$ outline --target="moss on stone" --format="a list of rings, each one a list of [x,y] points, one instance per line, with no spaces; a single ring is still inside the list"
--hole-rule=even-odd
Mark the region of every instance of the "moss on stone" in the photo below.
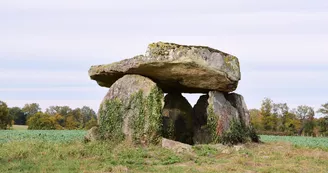
[[[158,143],[161,136],[162,127],[161,122],[161,117],[162,101],[163,93],[157,88],[152,88],[152,89],[149,95],[144,98],[143,93],[141,90],[131,97],[129,107],[134,103],[135,108],[139,110],[138,114],[134,114],[130,122],[130,127],[133,131],[132,137],[134,142],[137,143],[143,142],[149,144],[149,143],[154,144]]]
[[[215,115],[214,111],[213,106],[214,105],[210,104],[207,109],[208,114],[207,125],[205,126],[211,138],[211,142],[209,143],[220,143],[230,145],[235,145],[241,143],[245,143],[250,141],[255,142],[260,142],[259,137],[256,133],[252,126],[246,126],[244,122],[239,120],[240,119],[232,118],[230,121],[230,127],[221,134],[218,133],[218,128],[219,116]]]
[[[219,136],[217,130],[219,118],[216,114],[215,116],[213,105],[214,104],[209,104],[207,108],[207,122],[206,127],[210,134],[209,134],[211,137],[211,143],[219,143],[220,139],[219,141]]]
[[[163,93],[158,87],[154,87],[149,94],[145,97],[142,90],[140,90],[131,96],[130,97],[127,105],[124,105],[121,100],[116,99],[114,100],[109,100],[103,103],[99,112],[99,129],[102,139],[106,139],[115,140],[117,143],[125,139],[125,135],[123,131],[124,121],[125,118],[129,118],[128,123],[129,121],[128,128],[132,130],[132,142],[137,144],[141,143],[152,144],[157,144],[161,136],[162,128],[161,114]],[[132,113],[126,113],[130,110],[136,110]],[[125,117],[130,116],[132,117]]]
[[[149,142],[154,144],[159,142],[161,136],[162,128],[162,120],[161,118],[162,114],[162,110],[163,98],[164,94],[161,89],[157,88],[152,88],[151,92],[150,93],[146,99],[146,107],[149,112],[147,132],[147,134],[149,138]]]
[[[174,50],[178,49],[181,50],[187,50],[192,48],[196,48],[207,49],[211,52],[215,52],[219,53],[224,56],[228,56],[229,54],[226,53],[216,49],[211,48],[207,46],[203,46],[189,45],[182,45],[173,43],[159,42],[155,42],[157,43],[152,43],[148,45],[148,49],[150,49],[152,53],[152,54],[157,55],[166,55],[166,51],[169,50],[173,49]]]
[[[124,117],[121,115],[124,115],[123,112],[124,109],[121,101],[117,99],[113,100],[109,100],[103,103],[101,106],[99,113],[99,131],[101,139],[109,139],[117,141],[115,142],[119,142],[124,139],[124,135],[122,130],[123,122]]]
[[[237,58],[237,57],[230,55],[228,55],[224,57],[224,61],[228,68],[229,68],[234,71],[239,71],[240,68],[238,59]]]

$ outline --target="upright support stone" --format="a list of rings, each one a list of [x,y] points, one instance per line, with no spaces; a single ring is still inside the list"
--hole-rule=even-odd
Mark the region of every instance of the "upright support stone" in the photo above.
[[[165,97],[165,104],[163,110],[163,137],[178,141],[185,143],[191,144],[193,143],[192,139],[193,135],[193,128],[192,111],[193,113],[192,107],[186,99],[180,94],[182,93],[168,93]]]
[[[239,119],[247,126],[251,125],[250,124],[250,115],[246,104],[242,95],[235,93],[231,93],[227,95],[227,99],[232,105],[233,106],[237,109],[239,115]]]
[[[193,110],[193,117],[194,123],[193,131],[194,129],[193,143],[196,144],[204,144],[209,143],[213,140],[211,138],[209,129],[207,127],[207,112],[209,95],[207,94],[205,95],[200,96],[196,104],[194,105]]]
[[[164,95],[160,88],[151,80],[145,77],[137,75],[125,75],[113,84],[104,98],[101,104],[98,115],[99,117],[99,131],[102,137],[111,140],[121,140],[125,139],[137,143],[142,143],[146,144],[159,142],[159,137],[161,136],[162,126],[161,112],[163,104],[163,99]]]
[[[207,124],[207,113],[208,101],[209,95],[204,95],[200,96],[196,104],[194,105],[193,110],[193,114],[194,128],[197,129],[201,127],[202,126]]]
[[[198,126],[200,125],[195,124],[194,138],[193,139],[196,144],[206,143],[217,142],[219,138],[222,134],[230,129],[231,123],[234,120],[239,122],[245,125],[246,127],[249,126],[249,114],[246,105],[242,96],[238,94],[234,93],[229,94],[215,91],[211,91],[207,100],[208,104],[204,104],[205,97],[201,96],[194,108],[194,117],[207,117],[206,125]]]
[[[222,133],[230,128],[230,123],[232,119],[238,119],[239,117],[237,109],[233,107],[229,101],[225,98],[225,94],[220,92],[215,91],[211,91],[210,93],[209,91],[209,106],[207,110],[208,110],[208,123],[217,123],[216,130],[217,135],[222,135]],[[212,121],[217,121],[215,122]]]

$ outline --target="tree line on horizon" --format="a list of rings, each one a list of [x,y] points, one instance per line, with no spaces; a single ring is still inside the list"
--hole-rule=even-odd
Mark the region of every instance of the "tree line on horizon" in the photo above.
[[[51,106],[47,108],[43,113],[38,103],[25,104],[23,108],[17,107],[8,107],[6,103],[0,100],[0,129],[9,129],[13,125],[27,125],[29,130],[61,130],[68,129],[66,130],[89,129],[92,127],[97,125],[97,118],[96,114],[94,110],[87,106],[83,106],[82,108],[77,108],[73,109],[68,106]]]
[[[316,136],[328,136],[328,103],[323,104],[316,112],[314,108],[306,105],[301,105],[291,110],[286,103],[275,103],[269,98],[265,98],[262,102],[260,109],[249,109],[252,127],[253,126],[259,134],[278,135],[291,135]],[[324,115],[324,117],[316,118],[315,115],[317,113]]]
[[[294,135],[317,136],[328,136],[328,102],[322,105],[321,108],[316,111],[311,106],[301,105],[291,110],[286,103],[274,103],[270,98],[265,98],[262,102],[260,109],[249,109],[250,114],[251,124],[259,134],[278,135]],[[23,108],[15,107],[8,108],[5,102],[0,101],[0,129],[7,129],[14,125],[28,125],[28,129],[60,130],[65,129],[71,130],[78,129],[89,129],[92,127],[97,125],[97,117],[95,111],[87,106],[73,109],[67,106],[51,106],[43,113],[38,103],[25,104]],[[315,113],[321,113],[325,117],[316,118]]]

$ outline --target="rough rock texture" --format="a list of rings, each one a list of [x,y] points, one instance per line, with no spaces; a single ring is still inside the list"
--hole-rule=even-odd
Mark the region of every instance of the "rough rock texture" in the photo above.
[[[145,77],[137,75],[126,75],[118,80],[113,84],[104,98],[100,107],[98,115],[99,117],[99,130],[103,138],[115,140],[121,140],[125,139],[137,143],[154,143],[159,142],[159,138],[162,130],[161,125],[162,121],[161,116],[161,110],[163,106],[163,100],[164,94],[153,81]]]
[[[193,143],[192,139],[193,135],[193,112],[192,107],[186,99],[186,98],[181,95],[181,93],[169,93],[165,96],[164,100],[165,104],[162,112],[163,116],[163,137],[178,141],[185,143],[191,144]]]
[[[96,141],[100,139],[99,128],[95,126],[96,127],[91,127],[93,128],[89,129],[85,137],[85,141],[89,142],[90,141]]]
[[[207,95],[203,95],[201,96],[200,96],[196,104],[195,104],[193,108],[193,112],[194,128],[198,129],[199,128],[202,126],[207,124],[207,114],[208,100],[209,96]]]
[[[142,55],[111,64],[105,65],[92,66],[89,71],[89,75],[92,79],[97,81],[100,86],[111,87],[114,82],[126,74],[137,74],[148,77],[157,83],[162,90],[167,93],[174,92],[197,93],[203,93],[211,91],[217,91],[230,92],[236,90],[240,76],[240,69],[238,59],[234,56],[228,54],[208,47],[198,46],[188,46],[169,43],[158,42],[149,45],[146,55]]]
[[[207,100],[208,104],[205,103],[205,98],[207,97],[201,96],[194,108],[194,117],[207,117],[207,121],[205,126],[204,124],[200,126],[196,123],[194,130],[194,134],[193,141],[196,144],[202,144],[206,143],[217,142],[217,137],[222,135],[225,131],[229,130],[231,121],[233,120],[239,121],[246,125],[246,127],[249,126],[250,120],[249,113],[243,98],[241,95],[234,93],[229,94],[215,91],[211,91]]]
[[[211,129],[210,130],[207,126],[203,126],[197,129],[196,127],[194,130],[193,143],[196,144],[208,144],[213,142],[213,138],[212,134],[213,136]]]
[[[190,145],[175,141],[164,138],[162,138],[162,147],[165,148],[172,150],[175,152],[179,153],[184,152],[191,152],[192,150],[192,146]]]
[[[208,117],[209,117],[208,121],[212,120],[217,121],[217,125],[216,129],[218,135],[221,135],[222,133],[230,128],[230,121],[233,119],[239,119],[238,110],[234,107],[232,105],[226,98],[224,93],[212,91],[213,92],[209,92],[209,98],[208,103],[209,101],[208,112]]]
[[[207,120],[207,111],[209,95],[203,95],[201,96],[200,96],[196,104],[194,105],[193,110],[193,122],[194,126],[193,128],[194,132],[193,141],[194,144],[200,144],[209,143],[211,142],[211,138],[209,129],[206,128]]]
[[[239,115],[239,119],[242,120],[243,124],[244,122],[246,126],[249,126],[250,124],[250,114],[247,107],[243,97],[242,95],[234,93],[232,93],[227,95],[227,99],[232,105],[233,106],[237,109]]]

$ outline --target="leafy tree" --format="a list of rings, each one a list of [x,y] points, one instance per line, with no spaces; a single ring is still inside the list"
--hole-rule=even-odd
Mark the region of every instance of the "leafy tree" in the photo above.
[[[11,107],[13,108],[9,108],[9,115],[13,118],[14,122],[14,124],[21,125],[25,125],[26,123],[26,115],[21,108],[17,107]]]
[[[55,124],[55,122],[51,119],[50,115],[40,112],[38,112],[30,117],[27,122],[28,122],[28,129],[31,130],[52,130],[56,129]]]
[[[263,118],[262,117],[263,124],[263,128],[266,130],[276,130],[277,121],[277,117],[276,115],[272,113],[273,109],[273,101],[271,99],[267,98],[266,98],[262,101],[261,110],[261,114]]]
[[[262,116],[260,110],[256,109],[251,109],[249,110],[250,114],[250,120],[253,127],[257,130],[263,130],[262,121]]]
[[[39,105],[40,104],[34,103],[30,103],[32,104],[25,104],[23,108],[22,107],[22,111],[25,113],[26,117],[26,121],[27,120],[32,116],[39,112],[40,110],[41,112],[41,109]]]
[[[81,112],[83,120],[83,128],[88,128],[85,126],[87,126],[86,124],[90,121],[92,122],[90,123],[89,124],[89,125],[95,122],[96,122],[97,118],[96,114],[94,110],[87,106],[83,106],[81,109]]]
[[[295,113],[299,119],[301,124],[302,124],[301,128],[300,128],[298,133],[300,136],[305,128],[306,128],[306,132],[308,135],[311,128],[313,131],[313,122],[315,113],[314,112],[313,108],[305,105],[300,105],[302,106],[298,106],[295,112]]]
[[[55,119],[62,127],[66,128],[67,118],[70,116],[72,116],[72,112],[73,110],[68,106],[50,106],[50,107],[46,109],[46,113],[52,116],[57,116],[57,118],[52,118]],[[70,119],[69,125],[70,127],[67,129],[76,129],[71,126],[72,122],[71,121],[76,120],[72,119]]]
[[[76,121],[75,117],[73,115],[69,115],[69,117],[68,115],[65,121],[65,128],[70,130],[77,129],[81,126],[80,125],[78,121]]]
[[[50,107],[46,109],[46,113],[50,115],[54,115],[59,114],[63,116],[64,117],[68,116],[70,112],[71,114],[72,110],[69,106],[50,106]]]
[[[65,121],[63,116],[59,114],[57,114],[53,116],[50,116],[50,119],[55,123],[55,127],[57,130],[61,130],[64,129],[64,125]]]
[[[11,121],[12,123],[12,118],[10,117],[8,108],[6,103],[1,101],[0,102],[0,129],[7,129],[9,125],[10,126],[12,125]]]
[[[97,120],[95,118],[91,118],[85,125],[84,129],[88,130],[95,126],[97,126]]]
[[[284,126],[284,132],[286,132],[290,135],[292,135],[297,134],[297,130],[300,129],[301,125],[300,121],[297,118],[296,114],[292,113],[293,112],[289,112],[285,115],[284,119],[284,123],[285,121]]]
[[[88,123],[88,126],[92,125],[90,124],[95,124],[97,118],[95,113],[90,107],[84,106],[81,108],[71,109],[70,107],[66,106],[50,106],[50,107],[46,109],[46,113],[52,116],[52,119],[58,124],[62,127],[66,129],[81,129],[86,128],[87,124]],[[58,125],[56,129],[60,128]],[[90,123],[87,122],[92,121]]]
[[[322,108],[321,108],[316,112],[321,113],[328,116],[328,103],[326,103],[322,105]]]
[[[322,117],[317,120],[318,128],[319,126],[319,131],[322,136],[328,136],[328,116],[324,117]]]
[[[287,128],[285,125],[286,121],[287,121],[286,119],[289,113],[289,108],[287,104],[288,103],[280,103],[276,104],[273,104],[273,115],[276,117],[277,121],[277,126],[276,128],[280,131],[284,132]]]

